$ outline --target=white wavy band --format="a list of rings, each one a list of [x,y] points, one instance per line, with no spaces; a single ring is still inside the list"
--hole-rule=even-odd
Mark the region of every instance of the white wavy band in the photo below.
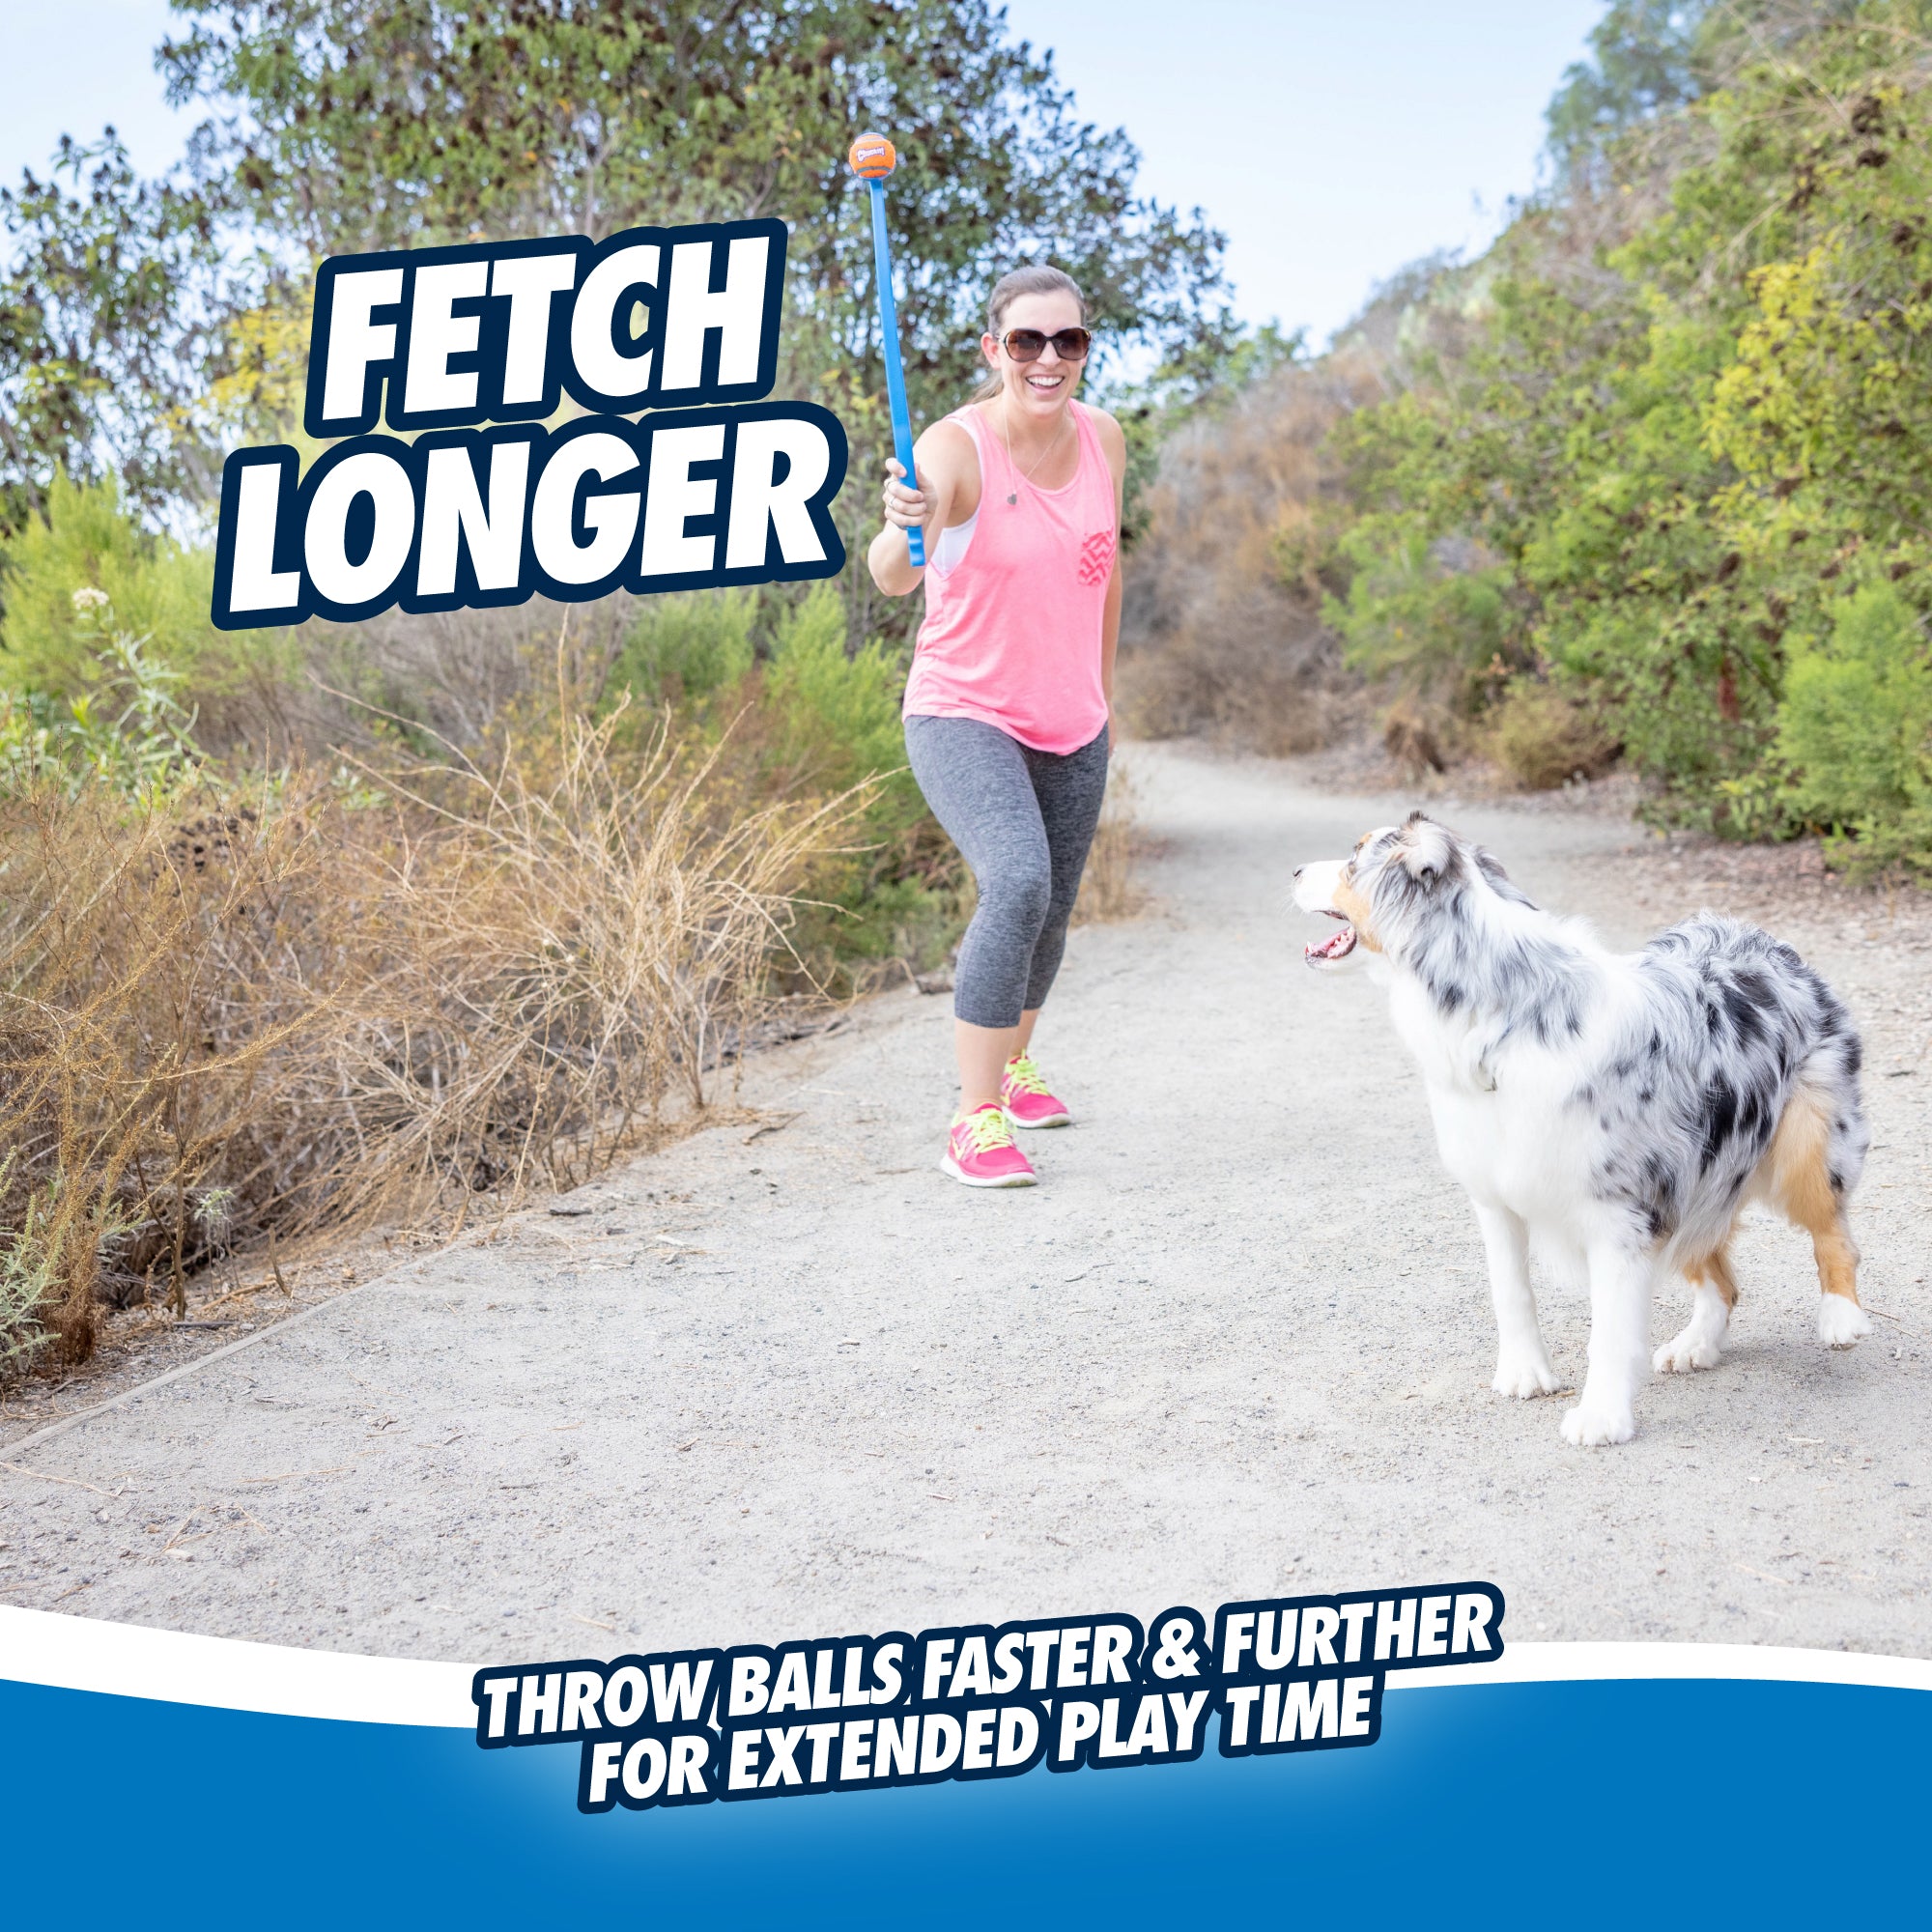
[[[348,1721],[470,1729],[475,1721],[469,1695],[472,1665],[363,1656],[207,1636],[0,1605],[0,1680],[235,1710]],[[1389,1673],[1389,1690],[1500,1684],[1654,1679],[1755,1680],[1862,1686],[1932,1691],[1932,1662],[1869,1655],[1732,1644],[1608,1642],[1513,1642],[1496,1664],[1422,1668]]]

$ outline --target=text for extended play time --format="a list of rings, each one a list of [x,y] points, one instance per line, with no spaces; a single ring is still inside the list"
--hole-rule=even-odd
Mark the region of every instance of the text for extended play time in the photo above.
[[[714,1649],[501,1666],[476,1672],[477,1743],[486,1749],[568,1743],[580,1746],[579,1808],[591,1812],[1019,1776],[1042,1762],[1055,1772],[1120,1769],[1198,1759],[1212,1723],[1224,1757],[1369,1746],[1380,1735],[1382,1692],[1390,1671],[1493,1662],[1502,1655],[1503,1597],[1491,1583],[1465,1582],[1401,1591],[1225,1604],[1209,1626],[1197,1610],[1177,1605],[1146,1628],[1124,1613],[1037,1620]]]

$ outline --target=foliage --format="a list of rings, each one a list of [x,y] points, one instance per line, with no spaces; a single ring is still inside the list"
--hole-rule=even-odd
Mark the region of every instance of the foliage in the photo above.
[[[1274,755],[1308,751],[1348,726],[1357,691],[1320,614],[1323,594],[1335,586],[1321,571],[1342,507],[1322,439],[1339,416],[1381,385],[1368,359],[1346,350],[1310,360],[1299,338],[1270,327],[1244,332],[1229,323],[1192,353],[1167,362],[1121,412],[1128,448],[1126,526],[1133,549],[1125,579],[1115,710],[1132,732],[1153,736],[1203,735]]]
[[[824,787],[838,790],[873,775],[895,771],[904,765],[899,698],[904,668],[876,639],[848,655],[841,601],[829,585],[820,584],[786,612],[777,629],[765,689],[781,751]]]
[[[842,962],[897,959],[916,969],[933,962],[963,923],[963,867],[931,818],[906,767],[900,712],[905,668],[900,652],[877,638],[848,654],[842,603],[831,583],[822,583],[786,611],[775,629],[763,692],[763,724],[777,782],[831,793],[874,779],[856,847],[840,863],[822,867],[814,887],[822,903],[820,918],[803,922],[802,949],[813,956],[817,971],[863,984],[866,976]]]
[[[173,696],[181,676],[144,654],[149,639],[117,627],[112,601],[99,589],[80,589],[71,594],[76,632],[95,644],[94,689],[61,702],[38,691],[17,695],[0,691],[0,791],[27,790],[50,781],[76,795],[93,784],[105,785],[136,799],[164,794],[173,781],[193,771],[200,757],[192,737],[195,720]]]
[[[891,206],[910,389],[922,413],[954,400],[972,372],[985,290],[1008,266],[1049,252],[1087,287],[1101,330],[1177,348],[1194,335],[1203,299],[1218,286],[1221,237],[1135,194],[1136,153],[1124,136],[1082,122],[1045,55],[1009,38],[1004,14],[983,0],[812,0],[718,7],[683,0],[582,0],[569,8],[497,0],[175,0],[191,26],[160,50],[172,99],[215,109],[198,143],[203,165],[230,171],[259,222],[315,253],[564,229],[601,236],[634,222],[737,218],[778,211],[791,226],[792,312],[802,373],[813,386],[823,362],[863,364],[868,391],[880,388],[867,207],[843,159],[855,130],[887,127],[900,151]]]
[[[1376,680],[1393,680],[1404,697],[1432,699],[1455,717],[1475,712],[1503,663],[1502,651],[1509,639],[1509,573],[1500,565],[1451,561],[1452,546],[1432,539],[1421,518],[1398,515],[1361,521],[1336,540],[1338,555],[1350,567],[1346,597],[1326,599],[1323,613],[1347,640],[1344,661]]]
[[[1844,827],[1876,854],[1931,853],[1913,784],[1922,627],[1932,602],[1932,10],[1921,0],[1815,0],[1703,8],[1620,0],[1599,28],[1595,67],[1571,76],[1550,114],[1557,181],[1479,263],[1436,276],[1412,307],[1400,394],[1353,414],[1333,437],[1352,511],[1321,559],[1338,585],[1328,608],[1354,664],[1449,715],[1581,697],[1676,817],[1755,836],[1816,821]]]
[[[1548,789],[1579,777],[1592,777],[1608,767],[1618,748],[1606,737],[1591,707],[1547,683],[1528,678],[1513,679],[1492,710],[1489,721],[1491,749],[1497,763],[1528,790]]]
[[[1591,57],[1569,68],[1547,112],[1549,156],[1560,177],[1573,182],[1586,169],[1605,164],[1614,144],[1658,115],[1694,100],[1704,90],[1709,65],[1701,59],[1713,0],[1613,0],[1590,35]]]
[[[0,1371],[39,1351],[49,1338],[42,1320],[59,1293],[65,1259],[58,1183],[51,1181],[40,1189],[28,1191],[18,1205],[16,1226],[0,1231]],[[14,1166],[13,1153],[0,1162],[0,1189],[5,1187]],[[98,1244],[99,1236],[90,1229],[91,1245]]]
[[[641,604],[610,674],[609,691],[624,691],[649,702],[702,698],[736,684],[751,670],[754,653],[753,633],[759,603],[754,590],[728,590],[662,595]]]
[[[281,647],[271,634],[217,632],[209,620],[213,570],[212,551],[142,529],[112,477],[78,485],[56,471],[45,493],[43,510],[29,517],[4,545],[6,606],[0,617],[0,681],[64,700],[84,696],[99,679],[97,607],[75,594],[101,591],[124,626],[141,635],[155,655],[184,681],[189,703],[200,709],[235,696]]]
[[[223,450],[249,443],[287,442],[297,449],[304,468],[327,445],[308,436],[301,422],[313,316],[314,287],[311,279],[271,271],[265,264],[256,279],[234,290],[222,315],[198,416],[206,434]]]
[[[935,964],[963,923],[961,867],[928,814],[906,768],[899,708],[905,669],[902,651],[878,637],[848,649],[849,608],[837,583],[821,581],[798,595],[776,590],[707,592],[648,600],[640,607],[610,673],[603,699],[674,707],[684,726],[716,747],[724,782],[736,784],[745,798],[831,798],[863,786],[866,804],[854,817],[851,845],[814,864],[794,943],[808,980],[845,986],[870,983],[870,961],[902,960],[917,970]],[[634,710],[631,733],[645,723]]]
[[[1247,394],[1307,359],[1304,331],[1284,332],[1276,322],[1250,328],[1225,310],[1158,364],[1151,376],[1128,387],[1113,400],[1113,411],[1122,429],[1127,451],[1122,538],[1123,551],[1131,551],[1147,526],[1151,493],[1157,481],[1162,451],[1181,431],[1227,416]]]
[[[1866,586],[1836,606],[1831,638],[1800,648],[1791,655],[1776,751],[1791,773],[1792,803],[1799,811],[1857,839],[1855,856],[1861,868],[1903,861],[1932,871],[1932,665],[1928,665],[1922,617],[1895,585],[1884,582]]]
[[[901,771],[905,763],[900,715],[904,669],[897,653],[875,638],[855,651],[847,649],[845,604],[835,583],[821,581],[796,598],[747,590],[701,591],[642,601],[604,686],[603,704],[639,700],[647,706],[673,706],[706,726],[713,741],[733,733],[756,742],[767,783],[788,792],[829,795]],[[889,827],[923,809],[909,781],[881,784],[869,792],[868,822]],[[739,714],[750,708],[751,724],[741,731]],[[761,655],[760,676],[746,684]]]
[[[195,417],[212,371],[219,370],[219,327],[247,270],[227,259],[217,202],[192,182],[142,182],[111,128],[95,146],[64,136],[49,178],[25,174],[17,188],[0,188],[0,219],[11,243],[0,282],[0,537],[45,509],[54,478],[62,473],[86,481],[117,475],[128,498],[144,515],[210,497],[218,479],[219,455],[199,432]]]

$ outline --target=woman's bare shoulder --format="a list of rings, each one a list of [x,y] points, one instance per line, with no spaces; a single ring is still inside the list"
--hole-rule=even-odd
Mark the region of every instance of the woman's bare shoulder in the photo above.
[[[1103,446],[1111,451],[1117,448],[1123,451],[1125,446],[1124,432],[1116,418],[1106,411],[1088,405],[1082,405]]]
[[[923,457],[950,466],[977,467],[978,453],[971,432],[954,416],[948,416],[927,426],[918,439],[917,447]]]
[[[957,417],[946,417],[926,427],[915,444],[915,467],[926,485],[937,493],[941,528],[966,521],[977,509],[980,486],[979,451],[971,433]]]
[[[1107,412],[1083,404],[1102,452],[1117,479],[1124,473],[1126,450],[1124,433],[1117,419]]]

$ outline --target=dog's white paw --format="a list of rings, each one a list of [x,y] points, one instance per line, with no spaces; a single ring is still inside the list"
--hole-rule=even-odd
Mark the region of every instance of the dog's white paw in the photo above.
[[[1653,1357],[1653,1369],[1659,1373],[1688,1373],[1716,1367],[1721,1359],[1721,1350],[1719,1342],[1693,1322],[1673,1339],[1657,1350]]]
[[[1830,1349],[1849,1349],[1871,1330],[1870,1320],[1862,1308],[1843,1295],[1828,1293],[1820,1297],[1818,1331],[1822,1345]]]
[[[1634,1414],[1627,1410],[1620,1413],[1602,1409],[1580,1404],[1566,1412],[1561,1425],[1564,1439],[1575,1446],[1595,1447],[1630,1441],[1634,1433]]]
[[[1558,1378],[1544,1354],[1537,1352],[1501,1353],[1492,1386],[1499,1394],[1520,1399],[1530,1399],[1554,1392],[1560,1385]]]

